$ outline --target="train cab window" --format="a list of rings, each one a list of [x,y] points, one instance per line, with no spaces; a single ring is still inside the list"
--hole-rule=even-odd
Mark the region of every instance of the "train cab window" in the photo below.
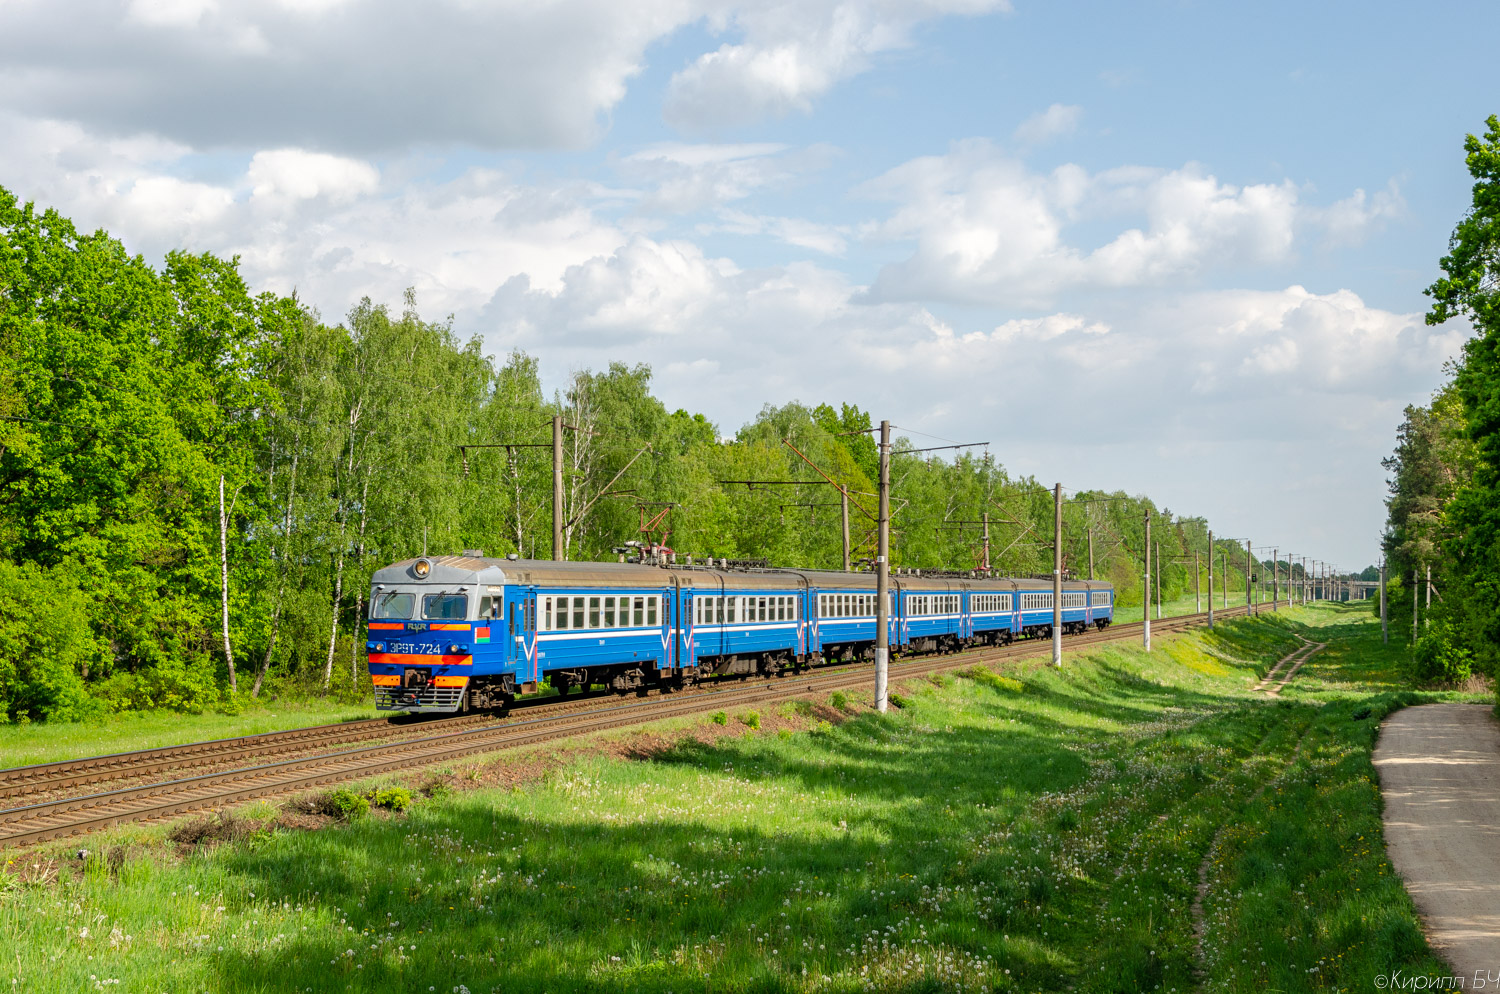
[[[499,618],[502,612],[503,598],[499,597],[484,596],[480,598],[478,618],[482,620],[494,620]]]
[[[379,594],[370,617],[376,619],[395,619],[408,620],[412,618],[413,611],[415,604],[415,595],[411,593],[389,592]]]
[[[423,600],[423,617],[427,620],[463,620],[467,618],[467,595],[460,593],[439,593],[424,595]]]

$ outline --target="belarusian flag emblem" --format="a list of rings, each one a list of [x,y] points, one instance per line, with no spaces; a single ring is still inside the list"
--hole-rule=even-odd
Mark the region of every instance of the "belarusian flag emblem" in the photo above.
[[[475,639],[476,643],[490,643],[490,627],[476,627],[475,632]]]

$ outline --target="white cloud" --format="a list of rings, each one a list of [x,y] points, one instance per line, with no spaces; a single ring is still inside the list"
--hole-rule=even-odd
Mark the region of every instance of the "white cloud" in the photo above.
[[[919,22],[947,15],[973,15],[1009,9],[1008,0],[883,0],[873,3],[854,0],[807,0],[800,2],[722,8],[709,21],[722,32],[734,28],[744,39],[704,54],[672,77],[665,114],[674,125],[695,130],[710,130],[808,110],[814,100],[840,82],[867,69],[874,56],[910,45],[910,33]]]
[[[825,144],[796,149],[773,143],[691,145],[672,143],[653,146],[624,157],[618,164],[623,177],[646,188],[637,208],[643,212],[687,213],[736,201],[763,190],[784,188],[825,167],[837,153]]]
[[[1042,175],[980,140],[957,144],[949,154],[912,159],[864,185],[859,193],[896,204],[889,217],[869,230],[874,239],[915,243],[912,256],[882,269],[871,291],[877,299],[944,299],[968,302],[1044,305],[1066,289],[1161,285],[1195,279],[1210,271],[1279,265],[1293,259],[1299,230],[1309,228],[1346,233],[1391,209],[1387,198],[1367,208],[1362,195],[1328,209],[1307,206],[1291,182],[1239,185],[1223,182],[1193,162],[1178,169],[1123,167],[1093,174],[1069,164]],[[1069,238],[1070,227],[1117,228],[1103,243],[1090,247]]]
[[[668,119],[699,130],[724,127],[809,106],[834,85],[868,68],[872,56],[908,45],[913,27],[931,19],[1003,9],[1007,0],[813,0],[798,4],[735,3],[724,0],[553,0],[548,3],[369,0],[79,0],[15,0],[0,4],[0,109],[77,122],[105,133],[155,133],[201,150],[291,147],[343,154],[397,153],[428,145],[498,149],[585,146],[598,138],[653,45],[688,25],[705,22],[718,32],[733,30],[743,39],[704,54],[673,78],[667,104]]]
[[[1030,117],[1017,127],[1014,133],[1015,140],[1024,145],[1040,145],[1072,133],[1076,130],[1082,115],[1082,108],[1076,105],[1066,105],[1054,103],[1044,111]]]
[[[342,202],[376,191],[379,181],[379,171],[367,163],[321,153],[311,153],[296,148],[257,152],[251,159],[248,169],[248,178],[253,186],[252,195],[257,198],[282,197],[292,199],[308,199],[322,195]]]
[[[847,249],[846,229],[795,218],[756,215],[734,210],[720,210],[717,223],[700,225],[698,230],[702,233],[723,232],[744,235],[767,235],[787,244],[833,256],[842,256]]]
[[[393,0],[299,3],[252,0],[227,4],[206,0],[60,0],[46,2],[0,2],[0,108],[76,122],[105,133],[156,133],[199,149],[290,147],[342,153],[454,144],[493,148],[581,146],[594,139],[640,69],[648,45],[703,15],[698,0],[648,0],[627,4],[595,0],[558,0],[548,3],[476,3],[446,0],[414,5]]]
[[[1335,203],[1321,213],[1328,244],[1336,246],[1359,244],[1373,230],[1378,228],[1384,221],[1400,216],[1405,210],[1405,202],[1396,182],[1393,178],[1384,189],[1369,197],[1364,189],[1358,189],[1349,197]]]

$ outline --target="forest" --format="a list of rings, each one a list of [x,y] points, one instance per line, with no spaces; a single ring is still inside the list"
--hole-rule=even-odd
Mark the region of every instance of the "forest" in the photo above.
[[[1411,640],[1416,677],[1423,680],[1460,683],[1477,673],[1495,676],[1500,658],[1500,299],[1500,118],[1491,115],[1482,136],[1466,136],[1466,163],[1473,180],[1472,205],[1452,232],[1448,253],[1439,261],[1443,275],[1424,291],[1434,301],[1425,319],[1432,326],[1454,319],[1468,319],[1474,332],[1459,357],[1448,364],[1446,383],[1426,406],[1408,406],[1392,455],[1383,462],[1390,473],[1387,526],[1383,541],[1394,636]]]
[[[364,299],[333,324],[294,297],[253,291],[232,259],[173,252],[156,269],[104,231],[91,233],[0,190],[0,721],[77,720],[115,710],[235,708],[264,695],[365,694],[363,602],[372,570],[424,552],[551,557],[552,417],[564,419],[564,552],[569,559],[615,559],[627,541],[659,542],[685,556],[764,560],[776,566],[838,567],[842,558],[838,486],[850,491],[851,556],[857,568],[873,556],[877,451],[870,414],[854,402],[768,405],[730,436],[699,414],[668,409],[652,394],[651,369],[614,362],[567,376],[564,388],[547,395],[536,359],[523,353],[488,357],[479,338],[461,340],[449,322],[424,319],[410,291],[398,309]],[[973,569],[981,564],[987,515],[992,566],[1001,573],[1050,575],[1053,499],[1047,482],[1011,475],[987,448],[923,452],[942,440],[897,438],[892,459],[892,562],[896,568]],[[1140,604],[1144,513],[1151,512],[1164,598],[1189,594],[1208,557],[1208,523],[1124,493],[1068,493],[1062,545],[1067,570],[1114,581],[1122,605]],[[1232,590],[1244,590],[1245,548],[1228,540],[1216,551]]]

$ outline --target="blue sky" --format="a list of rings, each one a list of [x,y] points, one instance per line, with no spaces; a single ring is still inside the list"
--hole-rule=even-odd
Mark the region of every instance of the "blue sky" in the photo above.
[[[1469,197],[1460,143],[1500,106],[1488,58],[1498,21],[1493,5],[1060,3],[990,0],[812,0],[786,5],[687,0],[397,4],[394,0],[16,0],[0,6],[0,185],[111,231],[151,259],[174,247],[237,254],[255,285],[297,292],[332,320],[364,295],[395,304],[410,285],[428,315],[448,314],[498,355],[519,347],[540,357],[549,387],[613,360],[651,363],[664,402],[709,414],[728,435],[766,403],[846,401],[935,436],[988,439],[1006,466],[1049,482],[1147,492],[1177,512],[1206,515],[1217,529],[1357,568],[1377,559],[1386,455],[1403,406],[1427,398],[1467,329],[1424,327],[1422,292]]]

